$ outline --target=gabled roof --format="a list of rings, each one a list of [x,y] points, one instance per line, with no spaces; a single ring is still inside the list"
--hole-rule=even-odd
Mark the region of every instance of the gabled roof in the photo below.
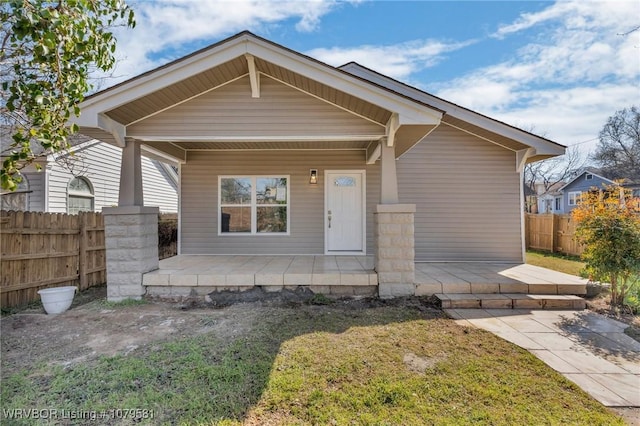
[[[530,161],[535,161],[563,154],[566,147],[558,143],[463,107],[379,73],[355,62],[351,62],[339,67],[343,70],[366,79],[388,89],[439,109],[445,112],[442,122],[446,124],[472,134],[509,149],[517,151],[531,147],[536,149],[535,155],[531,157]]]
[[[611,185],[616,185],[616,182],[609,179],[593,172],[591,170],[587,169],[588,170],[585,170],[570,181],[561,187],[558,191],[563,191],[574,182],[576,181],[587,174],[590,174],[599,178]]]
[[[367,150],[368,158],[375,158],[375,147],[385,137],[389,146],[395,145],[396,156],[400,156],[441,124],[455,127],[518,153],[519,168],[524,162],[564,154],[563,146],[461,107],[353,63],[337,68],[245,31],[191,54],[87,97],[81,105],[82,115],[75,120],[85,134],[123,147],[127,136],[136,138],[158,154],[185,161],[187,151],[197,146],[203,149],[252,149],[259,143],[267,149],[282,149],[282,143],[298,150],[301,145],[312,146],[316,149],[332,149],[339,143],[344,147]],[[139,123],[148,123],[152,117],[196,100],[215,90],[242,80],[249,87],[251,98],[260,98],[261,76],[298,91],[375,125],[375,131],[357,135],[347,133],[337,135],[329,134],[324,138],[306,134],[258,136],[246,138],[242,135],[199,135],[195,138],[187,134],[155,135],[141,133]]]

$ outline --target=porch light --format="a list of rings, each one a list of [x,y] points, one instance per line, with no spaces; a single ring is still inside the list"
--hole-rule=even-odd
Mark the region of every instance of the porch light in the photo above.
[[[310,169],[310,176],[309,183],[312,184],[317,184],[317,179],[318,173],[317,169]]]

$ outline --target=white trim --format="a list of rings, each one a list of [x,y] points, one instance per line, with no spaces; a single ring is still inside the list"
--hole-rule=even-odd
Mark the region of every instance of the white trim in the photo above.
[[[524,194],[524,167],[517,170],[519,177],[519,188],[520,210],[520,226],[521,248],[521,252],[522,262],[526,262],[526,243],[525,220],[526,202]]]
[[[176,82],[217,66],[243,55],[248,54],[265,60],[323,84],[399,114],[399,124],[439,124],[442,117],[442,112],[399,95],[389,90],[370,83],[330,66],[312,60],[300,54],[262,40],[251,34],[243,34],[197,54],[183,59],[118,86],[95,94],[80,105],[83,111],[82,116],[75,119],[81,127],[98,127],[97,118],[98,114],[111,110],[148,94],[162,89]]]
[[[344,170],[340,169],[334,169],[332,170],[324,170],[324,207],[323,211],[324,219],[324,255],[331,255],[335,256],[346,255],[366,255],[366,236],[367,232],[366,219],[367,204],[366,203],[366,170],[362,169],[353,170],[353,169]],[[340,173],[349,174],[360,174],[362,183],[361,187],[362,197],[362,217],[361,221],[362,227],[362,251],[332,251],[328,250],[328,217],[327,213],[329,184],[328,183],[328,175],[333,173],[340,174]]]
[[[218,175],[217,189],[218,195],[217,206],[218,230],[218,236],[224,237],[257,236],[290,236],[291,232],[291,201],[290,197],[291,187],[291,179],[290,175],[257,174],[259,175]],[[222,232],[222,220],[221,179],[242,179],[244,178],[251,179],[251,202],[247,205],[224,205],[227,207],[249,207],[251,218],[251,232]],[[257,186],[256,181],[261,178],[272,179],[287,178],[287,194],[286,192],[287,203],[284,205],[257,204],[256,190]],[[286,207],[287,215],[287,232],[257,232],[257,207]]]
[[[175,143],[182,142],[265,142],[273,141],[282,142],[339,142],[362,141],[373,141],[385,137],[381,134],[373,135],[320,135],[316,136],[310,135],[278,136],[238,136],[234,137],[224,136],[171,136],[149,135],[139,135],[131,134],[130,137],[143,142],[171,142]],[[186,150],[184,147],[180,149]]]
[[[182,163],[178,163],[177,168],[178,166],[178,174],[177,197],[177,209],[178,219],[177,242],[177,255],[183,254],[182,253],[182,202],[181,192],[182,186]]]
[[[534,148],[538,151],[538,155],[564,155],[565,147],[525,131],[482,115],[432,95],[414,87],[409,86],[384,75],[368,69],[356,63],[351,63],[339,69],[379,85],[400,94],[432,106],[443,111],[448,115],[497,134]]]
[[[569,191],[567,194],[567,200],[568,206],[572,207],[578,205],[579,198],[581,197],[583,191]],[[573,195],[574,199],[574,203],[571,203],[571,199]]]
[[[609,179],[595,173],[588,171],[585,170],[570,181],[557,190],[558,191],[562,191],[574,182],[580,178],[587,173],[599,178],[605,181],[610,183],[612,185],[616,185],[616,182],[613,181]]]
[[[249,54],[245,54],[245,59],[246,57],[248,67],[250,80],[251,94],[252,98],[260,98],[260,73],[258,73],[256,68],[254,56]]]

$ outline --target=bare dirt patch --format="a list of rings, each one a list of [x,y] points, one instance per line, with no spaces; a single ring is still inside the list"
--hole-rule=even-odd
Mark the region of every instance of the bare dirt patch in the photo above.
[[[0,321],[2,341],[2,377],[17,369],[42,364],[68,366],[96,359],[101,356],[125,355],[135,350],[180,337],[211,333],[222,339],[231,339],[247,334],[264,315],[272,317],[286,314],[279,308],[301,306],[307,295],[299,300],[288,294],[281,298],[273,297],[263,301],[225,303],[223,309],[191,300],[183,303],[168,303],[156,301],[141,304],[120,306],[106,303],[104,287],[77,295],[71,310],[59,315],[47,315],[41,306],[34,304],[16,313],[2,317]],[[333,301],[330,306],[308,306],[313,309],[364,309],[385,306],[404,306],[427,310],[431,309],[429,301],[412,298],[384,301],[369,298]]]

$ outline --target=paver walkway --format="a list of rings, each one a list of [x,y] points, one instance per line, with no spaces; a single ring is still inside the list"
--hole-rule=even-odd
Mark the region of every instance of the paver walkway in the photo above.
[[[614,407],[640,407],[640,343],[624,334],[625,324],[589,311],[508,310],[459,309],[444,311],[461,324],[474,326],[491,332],[531,352],[551,367],[576,384],[605,406]]]

